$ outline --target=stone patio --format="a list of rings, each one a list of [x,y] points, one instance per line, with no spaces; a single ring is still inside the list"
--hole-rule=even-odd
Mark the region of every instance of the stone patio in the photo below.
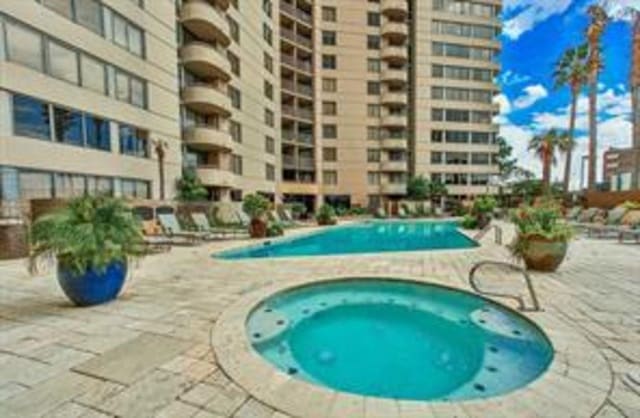
[[[116,302],[92,308],[74,308],[68,304],[51,272],[47,277],[29,277],[23,261],[0,263],[0,417],[97,417],[120,416],[279,418],[289,417],[273,404],[266,404],[230,378],[220,366],[209,344],[218,318],[236,302],[267,287],[313,277],[379,275],[415,277],[468,289],[467,276],[471,264],[482,259],[510,260],[506,250],[491,243],[491,236],[486,237],[481,248],[468,251],[426,252],[352,256],[238,261],[223,261],[208,257],[212,252],[245,243],[239,242],[219,242],[192,248],[174,248],[171,253],[145,258],[134,270],[123,295]],[[607,370],[595,370],[565,377],[587,386],[605,400],[587,411],[578,393],[570,400],[576,407],[567,409],[565,399],[548,398],[517,410],[503,409],[500,416],[553,417],[640,417],[640,387],[626,374],[640,367],[640,246],[580,238],[572,244],[567,261],[555,275],[533,275],[544,310],[558,322],[585,337],[607,365]],[[385,417],[488,417],[482,407],[460,407],[452,414],[451,409],[421,409],[402,403],[395,411],[369,410]],[[487,287],[506,286],[520,292],[520,283],[512,273],[487,270],[482,281]],[[331,402],[349,408],[349,397],[339,394]],[[594,374],[606,375],[608,384],[602,388]],[[375,415],[366,411],[344,418]]]

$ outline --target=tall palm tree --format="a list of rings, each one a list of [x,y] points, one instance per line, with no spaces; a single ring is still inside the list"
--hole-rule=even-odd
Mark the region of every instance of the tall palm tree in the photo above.
[[[556,89],[566,86],[570,88],[571,94],[571,105],[569,127],[568,135],[569,139],[568,144],[573,144],[574,141],[577,107],[578,100],[583,87],[587,84],[589,74],[587,60],[589,53],[589,46],[586,44],[566,50],[556,65],[554,76],[555,84]],[[565,148],[565,169],[563,183],[563,190],[565,194],[569,191],[571,172],[571,167],[573,146]]]
[[[537,135],[530,140],[529,146],[529,150],[534,151],[539,158],[541,159],[543,167],[543,185],[546,191],[550,191],[551,168],[556,162],[555,154],[567,141],[567,133],[552,129],[543,134]]]
[[[602,6],[596,5],[591,5],[588,10],[591,20],[586,34],[589,47],[588,64],[589,106],[589,149],[588,172],[588,190],[595,190],[596,184],[597,150],[597,93],[598,77],[600,72],[604,65],[601,50],[601,39],[609,19],[608,15]]]

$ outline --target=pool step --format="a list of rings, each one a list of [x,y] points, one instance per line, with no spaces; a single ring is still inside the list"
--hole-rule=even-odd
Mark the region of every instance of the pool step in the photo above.
[[[290,322],[288,318],[282,313],[267,307],[264,307],[257,311],[252,315],[248,324],[248,330],[251,341],[255,343],[261,343],[269,341],[278,337],[289,328]]]

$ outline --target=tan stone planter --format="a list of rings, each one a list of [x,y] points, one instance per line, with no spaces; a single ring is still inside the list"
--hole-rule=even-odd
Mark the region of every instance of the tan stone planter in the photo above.
[[[550,272],[556,271],[565,258],[568,247],[567,241],[552,241],[540,236],[531,236],[524,238],[518,238],[527,240],[527,246],[522,256],[528,269],[537,271]]]

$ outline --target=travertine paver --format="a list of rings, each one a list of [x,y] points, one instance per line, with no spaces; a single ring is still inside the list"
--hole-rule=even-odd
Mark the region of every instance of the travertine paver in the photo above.
[[[424,252],[414,253],[238,261],[215,260],[208,256],[215,250],[243,244],[238,242],[219,242],[194,248],[174,248],[170,253],[146,258],[134,271],[120,300],[103,306],[82,309],[69,306],[51,273],[45,278],[29,278],[23,261],[0,262],[0,417],[56,416],[135,417],[153,416],[186,417],[290,418],[289,414],[258,401],[226,376],[209,346],[210,333],[220,315],[240,299],[269,286],[308,277],[385,275],[394,276],[416,276],[438,283],[469,289],[465,278],[472,263],[485,259],[510,260],[506,250],[491,244],[488,236],[480,249],[461,252]],[[608,366],[571,372],[568,389],[575,390],[570,400],[575,404],[571,411],[561,410],[553,398],[514,405],[503,402],[501,412],[493,417],[537,417],[586,416],[634,418],[640,416],[640,387],[627,381],[624,375],[640,365],[640,246],[618,244],[612,241],[579,239],[571,245],[567,260],[558,273],[532,275],[544,309],[553,319],[553,327],[565,326],[585,337]],[[349,395],[337,394],[318,408],[327,408],[323,416],[356,418],[365,415],[365,405]],[[447,417],[436,403],[424,409],[399,402],[395,416],[414,418]],[[483,286],[521,288],[516,276],[499,271],[486,271],[482,276]],[[487,417],[479,406],[465,405],[457,409],[459,417]],[[593,387],[594,376],[605,376],[614,373],[610,388]],[[593,353],[566,353],[566,357],[589,361]],[[607,402],[595,407],[593,399],[606,388]],[[286,382],[266,375],[269,384],[286,389]]]

